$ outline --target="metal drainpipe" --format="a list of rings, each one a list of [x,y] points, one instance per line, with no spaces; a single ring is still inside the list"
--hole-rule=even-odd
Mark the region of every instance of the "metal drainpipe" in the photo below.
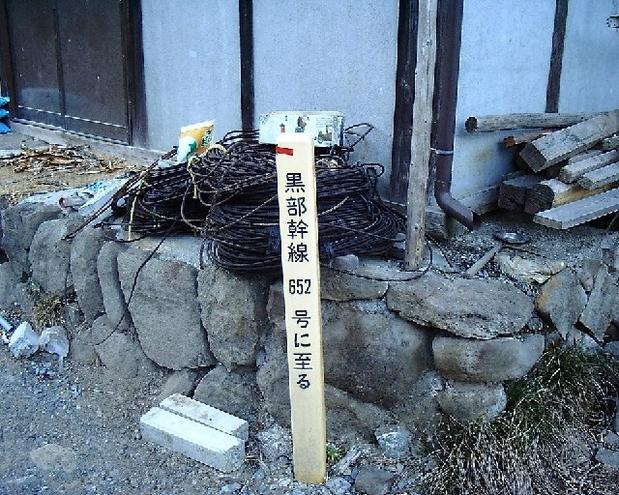
[[[454,136],[461,39],[463,0],[438,0],[437,36],[437,62],[435,72],[435,93],[433,103],[433,110],[434,118],[431,137],[432,149],[432,166],[435,171],[434,186],[434,194],[439,207],[448,215],[472,230],[477,229],[481,224],[480,216],[452,197],[451,192]]]

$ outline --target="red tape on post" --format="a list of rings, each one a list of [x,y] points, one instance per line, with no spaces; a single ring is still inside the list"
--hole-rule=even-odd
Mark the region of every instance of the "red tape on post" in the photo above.
[[[276,154],[283,154],[285,155],[292,156],[294,155],[294,151],[292,148],[288,148],[276,146],[276,148],[275,150]]]

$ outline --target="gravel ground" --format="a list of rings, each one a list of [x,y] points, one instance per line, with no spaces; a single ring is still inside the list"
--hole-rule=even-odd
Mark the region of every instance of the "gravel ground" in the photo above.
[[[102,367],[88,367],[66,362],[62,373],[55,376],[55,362],[50,374],[51,355],[40,354],[29,360],[13,360],[6,347],[0,347],[0,356],[0,495],[73,494],[198,494],[219,493],[221,486],[248,478],[256,470],[249,463],[243,471],[232,476],[223,475],[195,461],[175,454],[141,440],[138,427],[140,416],[153,405],[163,379],[161,374],[155,373],[145,378],[130,380],[116,378]]]

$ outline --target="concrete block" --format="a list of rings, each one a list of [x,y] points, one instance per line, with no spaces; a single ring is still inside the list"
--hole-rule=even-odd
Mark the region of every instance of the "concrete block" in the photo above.
[[[239,468],[244,461],[245,451],[244,442],[240,439],[199,423],[159,408],[153,408],[140,419],[140,427],[143,439],[180,453],[214,468],[224,472],[231,472]]]
[[[247,421],[205,404],[180,394],[175,394],[168,397],[161,402],[159,406],[160,408],[210,427],[227,434],[234,436],[243,440],[247,440],[249,432],[249,425]]]

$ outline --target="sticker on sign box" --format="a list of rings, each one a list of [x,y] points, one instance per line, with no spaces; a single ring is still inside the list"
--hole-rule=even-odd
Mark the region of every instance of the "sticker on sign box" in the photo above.
[[[276,144],[278,136],[285,132],[305,133],[313,136],[315,147],[343,146],[344,116],[342,112],[324,111],[282,111],[261,114],[259,118],[259,142],[266,144]]]

